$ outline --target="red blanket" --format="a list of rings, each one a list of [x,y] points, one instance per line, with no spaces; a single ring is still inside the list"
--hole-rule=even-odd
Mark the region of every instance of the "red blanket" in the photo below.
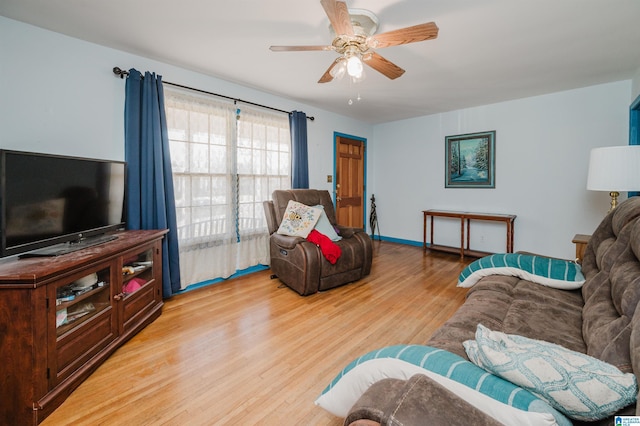
[[[340,247],[336,244],[329,238],[323,234],[314,229],[307,235],[307,240],[317,245],[320,249],[325,258],[332,264],[335,264],[341,255],[341,251]]]

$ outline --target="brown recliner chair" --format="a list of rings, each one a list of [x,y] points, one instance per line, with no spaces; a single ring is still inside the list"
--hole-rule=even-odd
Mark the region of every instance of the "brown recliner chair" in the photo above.
[[[358,280],[370,273],[372,261],[372,244],[370,238],[363,229],[351,228],[336,225],[335,211],[330,194],[325,190],[304,189],[278,190],[273,192],[272,201],[263,201],[270,237],[270,255],[272,272],[285,284],[303,296],[326,290]],[[343,238],[335,243],[340,246],[342,254],[335,264],[331,264],[323,255],[319,247],[303,238],[277,234],[277,232],[290,199],[309,206],[322,205],[329,220]]]

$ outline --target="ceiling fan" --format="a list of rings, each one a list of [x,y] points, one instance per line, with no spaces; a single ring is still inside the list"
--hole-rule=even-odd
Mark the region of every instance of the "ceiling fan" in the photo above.
[[[438,28],[434,22],[430,22],[387,32],[375,35],[378,25],[377,17],[369,11],[360,9],[348,9],[345,1],[335,0],[319,0],[328,17],[335,36],[331,45],[301,46],[270,46],[270,50],[275,52],[290,51],[335,51],[341,55],[327,69],[318,82],[325,83],[341,77],[347,72],[354,79],[360,79],[363,73],[363,63],[367,65],[391,79],[396,79],[406,71],[375,52],[376,49],[428,40],[437,38]]]

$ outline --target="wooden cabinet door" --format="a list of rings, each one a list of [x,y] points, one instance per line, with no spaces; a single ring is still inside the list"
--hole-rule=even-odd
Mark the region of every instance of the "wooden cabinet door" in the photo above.
[[[336,140],[336,218],[339,225],[360,228],[364,228],[364,178],[365,144],[363,140],[353,139],[337,135]]]
[[[117,338],[118,334],[116,313],[112,306],[112,287],[116,280],[113,262],[107,262],[79,271],[48,286],[50,311],[49,315],[50,333],[49,349],[50,387],[52,389],[73,374]],[[91,283],[84,292],[71,291],[79,283]],[[74,295],[72,299],[66,300],[64,290]]]
[[[162,304],[161,291],[161,276],[162,272],[161,259],[161,246],[159,241],[136,251],[131,251],[121,256],[122,282],[121,295],[120,334],[128,333],[145,323],[145,319],[154,314]]]

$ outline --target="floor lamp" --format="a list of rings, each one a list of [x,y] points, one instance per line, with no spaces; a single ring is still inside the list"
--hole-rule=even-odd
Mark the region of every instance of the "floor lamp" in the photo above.
[[[620,192],[627,191],[636,191],[640,190],[640,145],[628,145],[626,146],[616,146],[595,148],[591,150],[590,156],[587,186],[587,190],[604,191],[609,192],[611,199],[610,213],[617,205],[617,198]]]

